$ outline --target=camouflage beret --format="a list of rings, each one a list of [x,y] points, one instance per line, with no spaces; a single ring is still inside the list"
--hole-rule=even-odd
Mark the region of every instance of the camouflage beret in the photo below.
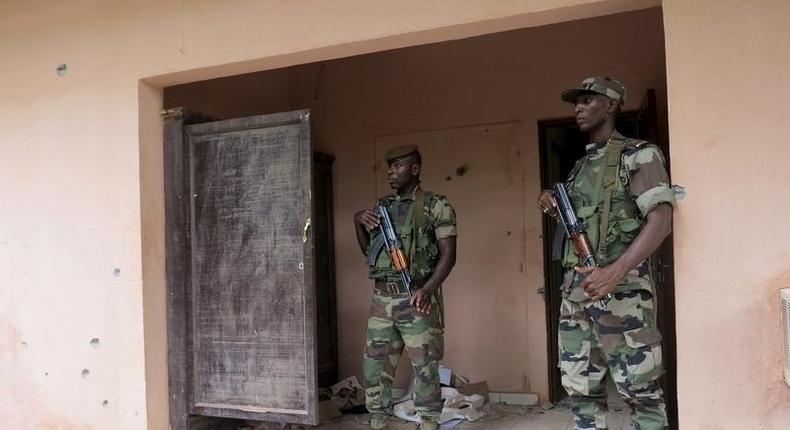
[[[385,158],[388,163],[391,163],[396,160],[413,154],[418,153],[418,145],[402,145],[393,148],[386,153]]]
[[[600,94],[618,101],[622,105],[625,101],[627,90],[625,86],[619,81],[610,77],[602,76],[585,78],[578,87],[566,89],[562,92],[561,99],[566,102],[572,103],[576,103],[576,98],[580,93],[589,92]]]

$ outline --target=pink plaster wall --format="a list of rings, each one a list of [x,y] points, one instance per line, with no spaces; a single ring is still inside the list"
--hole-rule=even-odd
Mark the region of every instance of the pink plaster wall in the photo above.
[[[648,7],[657,0],[505,0],[493,4],[470,0],[427,2],[407,0],[385,4],[364,1],[316,2],[143,0],[135,2],[36,2],[12,0],[0,2],[0,116],[2,123],[0,170],[0,274],[0,399],[0,425],[15,429],[167,429],[165,362],[162,203],[161,124],[156,117],[162,102],[158,94],[163,86],[411,45]],[[64,62],[69,69],[61,78],[54,69]],[[99,338],[98,349],[89,343]]]
[[[790,203],[787,161],[790,156],[790,147],[783,141],[790,97],[790,84],[787,79],[790,44],[790,3],[783,1],[746,2],[729,0],[714,2],[664,1],[667,42],[667,60],[673,181],[687,186],[688,196],[676,212],[675,245],[677,310],[679,419],[683,429],[790,429],[790,389],[783,383],[779,305],[779,289],[790,287],[790,248],[784,239],[790,232],[787,215]]]
[[[160,105],[158,87],[433,42],[656,6],[657,0],[479,0],[372,2],[353,0],[332,3],[231,0],[223,2],[165,0],[130,2],[37,2],[11,0],[0,2],[0,116],[2,123],[0,170],[0,274],[0,423],[9,429],[166,429],[167,403],[156,400],[166,387],[162,378],[162,301],[160,184],[140,177],[162,175],[156,152],[161,143],[154,117]],[[663,0],[674,180],[687,186],[690,195],[677,212],[678,353],[681,427],[691,429],[785,429],[790,418],[788,389],[781,381],[777,290],[787,285],[787,248],[777,239],[787,236],[786,147],[780,142],[790,87],[786,79],[790,8],[784,0]],[[561,69],[545,69],[550,87],[565,85],[572,76]],[[518,59],[531,70],[545,58],[566,58],[561,54],[534,49],[543,56],[532,62]],[[566,41],[572,49],[592,48],[585,37]],[[54,68],[65,61],[70,67],[66,76],[58,79]],[[351,142],[370,142],[369,135],[352,135]],[[93,336],[102,339],[99,350],[88,345]],[[366,158],[352,156],[341,163],[346,166]],[[372,122],[361,109],[351,113]],[[79,376],[84,367],[92,371],[87,379]],[[559,116],[563,107],[546,103]],[[640,37],[638,30],[621,38]]]
[[[486,192],[521,202],[520,213],[526,214],[524,225],[511,227],[517,234],[501,239],[482,221],[463,223],[466,213],[459,211],[462,226],[459,247],[459,267],[448,282],[448,355],[445,362],[474,379],[487,379],[494,391],[535,392],[545,399],[548,394],[545,314],[544,303],[535,290],[544,283],[540,217],[532,203],[539,188],[538,134],[536,120],[572,116],[571,107],[558,99],[561,89],[591,74],[612,74],[626,81],[632,94],[626,108],[636,108],[647,88],[656,88],[665,113],[663,38],[660,8],[391,51],[290,68],[290,85],[284,86],[284,69],[173,87],[165,91],[165,106],[185,106],[222,118],[306,107],[313,109],[313,128],[317,147],[335,155],[335,215],[341,376],[360,374],[370,287],[350,222],[353,212],[374,203],[382,173],[375,172],[376,141],[431,130],[455,130],[477,124],[514,122],[513,145],[522,156],[518,189],[493,187]],[[502,290],[463,273],[484,273],[488,267],[508,267],[485,247],[515,240],[519,273],[502,279]],[[493,173],[472,170],[467,180],[484,182],[507,164],[489,166]],[[449,198],[468,200],[475,188],[468,188]],[[501,299],[481,299],[476,289],[488,290]],[[610,48],[593,52],[588,47],[605,45]],[[442,183],[425,184],[443,192]],[[490,151],[481,140],[477,151]],[[430,148],[431,133],[422,137]],[[475,163],[472,151],[468,161]],[[435,168],[427,163],[426,172]]]

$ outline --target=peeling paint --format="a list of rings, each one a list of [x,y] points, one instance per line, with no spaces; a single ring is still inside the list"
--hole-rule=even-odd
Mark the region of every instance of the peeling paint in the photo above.
[[[81,375],[83,379],[87,378],[90,374],[90,371],[87,369],[83,369],[81,373]]]
[[[100,339],[98,338],[92,338],[89,343],[90,346],[95,349],[98,349],[100,345]]]

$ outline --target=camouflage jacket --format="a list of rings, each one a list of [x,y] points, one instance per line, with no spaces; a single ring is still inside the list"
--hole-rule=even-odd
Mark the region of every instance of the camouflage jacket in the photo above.
[[[639,233],[649,212],[662,203],[675,204],[674,193],[669,183],[662,152],[657,146],[641,141],[624,137],[616,131],[605,145],[588,144],[587,154],[578,161],[569,176],[566,184],[568,193],[578,217],[583,220],[599,265],[604,266],[610,264],[622,255]],[[602,217],[605,195],[602,177],[608,150],[617,149],[613,146],[618,144],[620,151],[617,169],[617,179],[613,181],[607,232],[602,232]],[[631,278],[635,277],[648,278],[648,265],[644,261],[620,283],[618,290],[641,289],[653,290],[650,286]],[[566,244],[563,256],[563,266],[568,269],[581,262],[573,247]]]
[[[381,200],[387,208],[395,228],[401,239],[405,253],[409,259],[410,270],[413,279],[419,280],[428,278],[435,268],[439,255],[437,242],[441,239],[457,235],[456,216],[454,209],[443,195],[427,191],[423,191],[418,187],[414,195],[407,197],[402,197],[395,194],[385,196]],[[388,254],[384,251],[378,254],[375,264],[370,269],[369,278],[383,280],[392,280],[399,279],[393,268]],[[416,192],[422,192],[424,196],[424,207],[419,209],[424,212],[422,225],[414,226],[413,208]],[[370,245],[380,233],[380,229],[375,229],[370,232]],[[414,243],[413,236],[416,231],[416,247],[412,250]]]

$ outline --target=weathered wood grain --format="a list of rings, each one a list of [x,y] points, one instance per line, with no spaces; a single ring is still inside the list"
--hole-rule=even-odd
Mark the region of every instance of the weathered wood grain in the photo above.
[[[181,197],[169,196],[173,222],[168,234],[174,234],[172,251],[181,259],[168,265],[171,320],[171,394],[177,403],[171,412],[171,422],[188,422],[187,414],[314,424],[317,420],[314,265],[314,241],[312,231],[303,229],[311,214],[312,157],[308,111],[287,113],[204,123],[186,126],[183,143],[174,145],[173,154],[168,158],[169,168],[186,172],[186,176],[174,174],[168,191]],[[178,158],[176,149],[181,149],[186,158]],[[172,134],[178,134],[174,123],[169,129]]]

